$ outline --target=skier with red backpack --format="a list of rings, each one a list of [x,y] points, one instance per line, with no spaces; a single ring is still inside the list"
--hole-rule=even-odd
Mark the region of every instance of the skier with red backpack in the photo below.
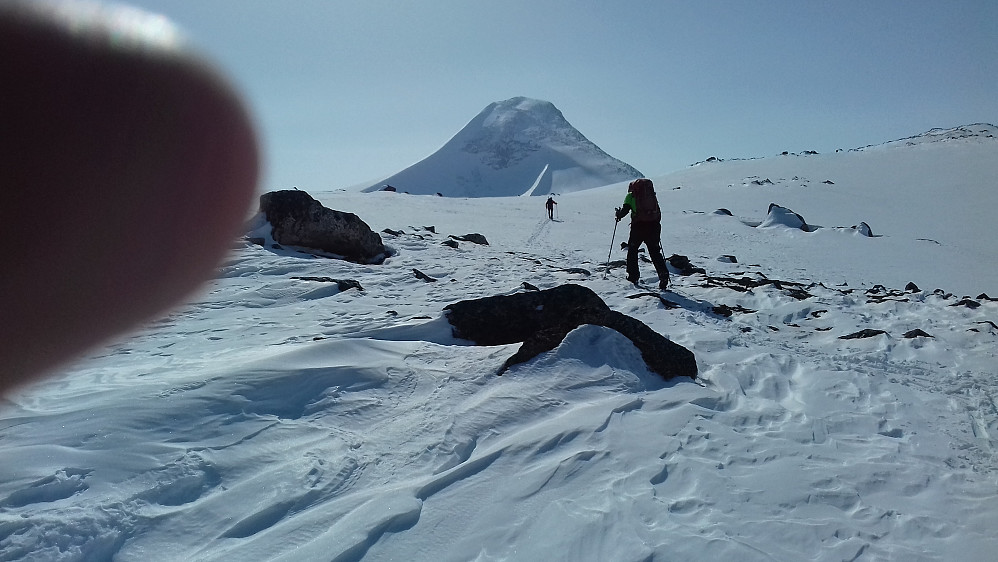
[[[645,244],[659,278],[659,289],[666,289],[669,282],[669,273],[661,248],[661,213],[652,181],[646,178],[639,178],[630,183],[622,207],[616,209],[615,216],[617,223],[630,212],[631,224],[629,238],[627,244],[627,255],[626,264],[627,280],[636,284],[639,280],[638,259],[638,251],[641,244]]]

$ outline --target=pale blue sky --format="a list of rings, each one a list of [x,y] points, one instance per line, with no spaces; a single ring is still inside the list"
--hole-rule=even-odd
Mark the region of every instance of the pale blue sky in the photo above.
[[[438,149],[489,103],[519,95],[552,101],[575,127],[607,152],[651,176],[670,172],[711,156],[726,158],[767,156],[787,150],[828,152],[901,138],[933,128],[998,121],[998,7],[995,0],[705,1],[436,0],[296,1],[248,0],[137,0],[129,3],[169,16],[244,92],[262,134],[266,167],[261,189],[333,189],[380,179],[401,170]]]

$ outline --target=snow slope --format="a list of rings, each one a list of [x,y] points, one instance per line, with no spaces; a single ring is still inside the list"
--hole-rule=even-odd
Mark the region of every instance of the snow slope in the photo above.
[[[827,154],[704,163],[657,179],[666,252],[687,255],[708,275],[675,276],[677,309],[625,283],[620,265],[603,274],[608,255],[620,261],[626,221],[614,232],[612,209],[623,199],[625,183],[559,197],[559,221],[547,220],[542,200],[520,197],[459,199],[389,193],[313,193],[329,207],[360,214],[375,229],[402,230],[384,237],[397,253],[381,266],[359,265],[240,243],[200,298],[54,378],[6,397],[0,405],[0,560],[988,560],[998,548],[992,525],[998,516],[998,303],[978,294],[998,295],[990,221],[969,219],[993,206],[998,144],[984,136]],[[570,282],[590,287],[614,309],[632,315],[695,353],[702,378],[665,383],[647,371],[635,347],[613,331],[587,326],[574,331],[559,347],[497,377],[493,374],[518,346],[476,347],[452,337],[441,310],[454,300],[521,291],[524,281],[543,288]],[[771,201],[792,209],[818,228],[811,233],[778,225],[758,229]],[[788,281],[740,291],[708,282],[708,278],[764,278]],[[484,233],[491,245],[443,246],[447,236]],[[365,289],[340,292],[334,284],[298,277],[357,279]],[[864,237],[847,227],[866,220],[876,237]],[[839,339],[864,329],[885,331],[868,339]],[[740,311],[727,318],[712,311],[720,304]],[[646,281],[655,281],[651,263],[640,264]],[[810,296],[793,295],[792,283],[800,283]],[[903,337],[917,328],[933,337]],[[913,280],[923,291],[902,291]],[[423,282],[413,268],[437,280]]]
[[[609,156],[572,126],[552,103],[523,97],[516,97],[489,105],[434,154],[374,185],[367,187],[365,191],[381,190],[387,183],[400,191],[415,194],[439,194],[451,197],[485,197],[566,193],[634,179],[643,175],[627,164]]]

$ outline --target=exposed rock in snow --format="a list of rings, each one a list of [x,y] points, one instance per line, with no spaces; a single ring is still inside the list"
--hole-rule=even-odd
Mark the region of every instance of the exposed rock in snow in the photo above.
[[[839,337],[839,339],[862,339],[874,337],[880,335],[885,335],[888,333],[884,330],[870,329],[863,329],[863,330]]]
[[[631,180],[643,176],[635,168],[607,154],[573,127],[552,103],[523,97],[514,98],[490,104],[439,150],[423,160],[364,190],[369,192],[380,190],[387,184],[410,194],[440,194],[451,197],[477,197],[562,194]]]
[[[681,275],[686,276],[692,275],[696,273],[706,273],[703,268],[693,266],[687,256],[676,254],[674,254],[667,258],[666,259],[667,263],[675,269],[675,271]]]
[[[278,244],[307,248],[342,257],[347,260],[362,263],[377,262],[384,258],[386,250],[379,235],[371,230],[369,226],[355,214],[328,209],[305,192],[296,190],[285,190],[262,194],[260,198],[260,209],[272,227],[272,237]]]
[[[585,324],[600,326],[616,330],[633,342],[640,352],[649,369],[667,379],[682,376],[696,378],[697,372],[696,360],[692,352],[660,335],[639,320],[609,309],[605,302],[589,288],[572,284],[566,284],[551,289],[461,301],[447,306],[448,320],[454,328],[454,336],[471,340],[481,345],[494,345],[523,342],[519,350],[504,363],[500,374],[511,366],[528,361],[541,353],[555,349],[571,331]]]
[[[766,218],[759,226],[761,228],[771,227],[780,225],[805,231],[809,231],[809,227],[803,217],[789,209],[771,202],[768,210],[768,214]]]
[[[488,241],[483,235],[476,233],[472,233],[461,236],[450,235],[449,238],[456,240],[469,242],[481,245],[489,245]]]
[[[986,123],[977,123],[969,125],[955,127],[946,129],[942,128],[935,128],[917,135],[877,145],[868,146],[856,150],[862,150],[881,147],[885,148],[903,146],[912,146],[929,143],[964,141],[972,140],[977,141],[985,140],[994,141],[998,136],[998,126]]]
[[[872,237],[873,235],[871,227],[865,222],[860,222],[859,225],[852,226],[851,228],[855,230],[860,234],[867,237]]]

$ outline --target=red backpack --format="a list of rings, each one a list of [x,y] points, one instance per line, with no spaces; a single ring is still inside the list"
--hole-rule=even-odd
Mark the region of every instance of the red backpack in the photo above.
[[[632,217],[632,222],[659,222],[661,219],[661,212],[654,189],[652,181],[646,178],[641,178],[631,182],[627,190],[634,195],[636,209]]]

